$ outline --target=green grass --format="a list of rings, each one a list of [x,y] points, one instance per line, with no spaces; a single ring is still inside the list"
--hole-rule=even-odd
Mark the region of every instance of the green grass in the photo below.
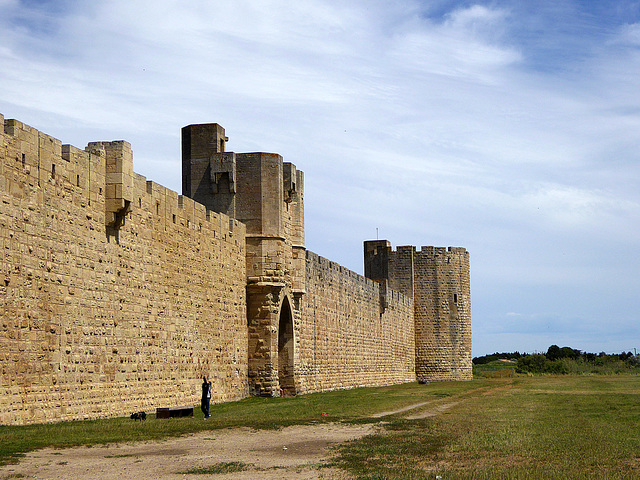
[[[358,440],[340,447],[336,465],[348,470],[361,479],[432,479],[440,475],[443,480],[508,479],[529,480],[548,479],[640,479],[640,378],[633,376],[589,377],[547,376],[494,380],[495,389],[470,396],[442,415],[415,421],[395,420],[382,435]]]
[[[510,377],[515,376],[516,361],[510,361],[496,360],[483,364],[473,365],[473,373],[474,377],[499,378]]]
[[[565,479],[569,480],[640,479],[640,375],[560,376],[518,376],[510,378],[477,378],[470,382],[449,383],[435,382],[428,385],[410,384],[384,388],[360,389],[302,396],[294,398],[252,398],[237,402],[211,406],[212,418],[204,422],[201,417],[159,420],[151,416],[144,422],[133,422],[127,418],[21,427],[0,427],[0,462],[10,462],[22,453],[45,446],[59,447],[155,439],[226,427],[247,426],[257,428],[277,428],[288,425],[333,422],[380,422],[381,432],[338,446],[331,466],[342,468],[358,479],[402,479],[485,480],[498,478],[512,480]],[[217,464],[200,471],[188,471],[193,474],[211,474],[226,469],[255,468],[242,464]],[[394,410],[424,402],[428,403],[407,413],[372,419],[374,413]],[[433,410],[439,406],[448,406],[439,415],[408,421],[403,416]]]
[[[204,421],[198,405],[194,410],[195,417],[156,419],[154,415],[149,415],[146,421],[133,421],[127,417],[86,421],[75,421],[41,425],[17,426],[0,426],[0,464],[16,462],[23,453],[46,447],[61,448],[84,445],[88,446],[120,442],[131,442],[147,440],[157,440],[168,437],[184,435],[207,430],[244,426],[259,429],[274,429],[297,424],[327,423],[336,421],[357,422],[374,422],[368,417],[375,412],[397,409],[427,399],[435,399],[445,396],[456,395],[476,387],[469,382],[432,384],[428,386],[415,383],[388,387],[368,389],[363,388],[318,394],[305,395],[292,398],[274,398],[252,397],[240,401],[210,406],[211,419]]]

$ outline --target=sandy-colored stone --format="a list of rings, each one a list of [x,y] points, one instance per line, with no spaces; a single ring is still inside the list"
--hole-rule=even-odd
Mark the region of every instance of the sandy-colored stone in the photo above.
[[[67,145],[27,125],[0,115],[4,128],[0,135],[0,424],[22,424],[121,416],[137,411],[199,403],[201,377],[208,374],[213,384],[213,403],[260,395],[300,394],[363,386],[387,385],[418,380],[462,380],[471,378],[471,340],[469,256],[463,248],[400,247],[394,252],[386,240],[365,243],[366,278],[306,249],[304,230],[304,173],[277,154],[227,152],[225,130],[217,124],[193,125],[183,128],[183,196],[134,173],[131,145],[125,141],[92,142],[83,150]]]

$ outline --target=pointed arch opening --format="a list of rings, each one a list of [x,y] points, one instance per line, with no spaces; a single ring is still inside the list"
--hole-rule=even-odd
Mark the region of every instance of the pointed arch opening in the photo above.
[[[293,320],[291,308],[288,298],[285,296],[280,310],[278,334],[278,374],[280,386],[283,395],[295,395],[294,368],[294,339]]]

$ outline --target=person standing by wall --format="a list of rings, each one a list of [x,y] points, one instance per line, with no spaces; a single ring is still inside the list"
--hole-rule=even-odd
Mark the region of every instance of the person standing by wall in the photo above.
[[[203,377],[202,392],[201,405],[201,409],[204,415],[204,419],[208,419],[210,415],[209,414],[209,410],[211,394],[211,383],[206,375]]]

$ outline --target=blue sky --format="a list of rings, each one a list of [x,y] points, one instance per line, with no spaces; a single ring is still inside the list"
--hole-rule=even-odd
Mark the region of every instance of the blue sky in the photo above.
[[[230,150],[276,152],[305,172],[306,243],[308,248],[362,274],[362,241],[380,236],[397,245],[465,246],[471,253],[473,350],[475,356],[500,351],[544,351],[551,343],[596,352],[640,349],[640,87],[640,1],[367,1],[178,0],[40,1],[0,0],[0,112],[81,148],[91,141],[125,139],[133,144],[135,171],[180,193],[180,127],[193,123],[218,122],[226,128]]]

